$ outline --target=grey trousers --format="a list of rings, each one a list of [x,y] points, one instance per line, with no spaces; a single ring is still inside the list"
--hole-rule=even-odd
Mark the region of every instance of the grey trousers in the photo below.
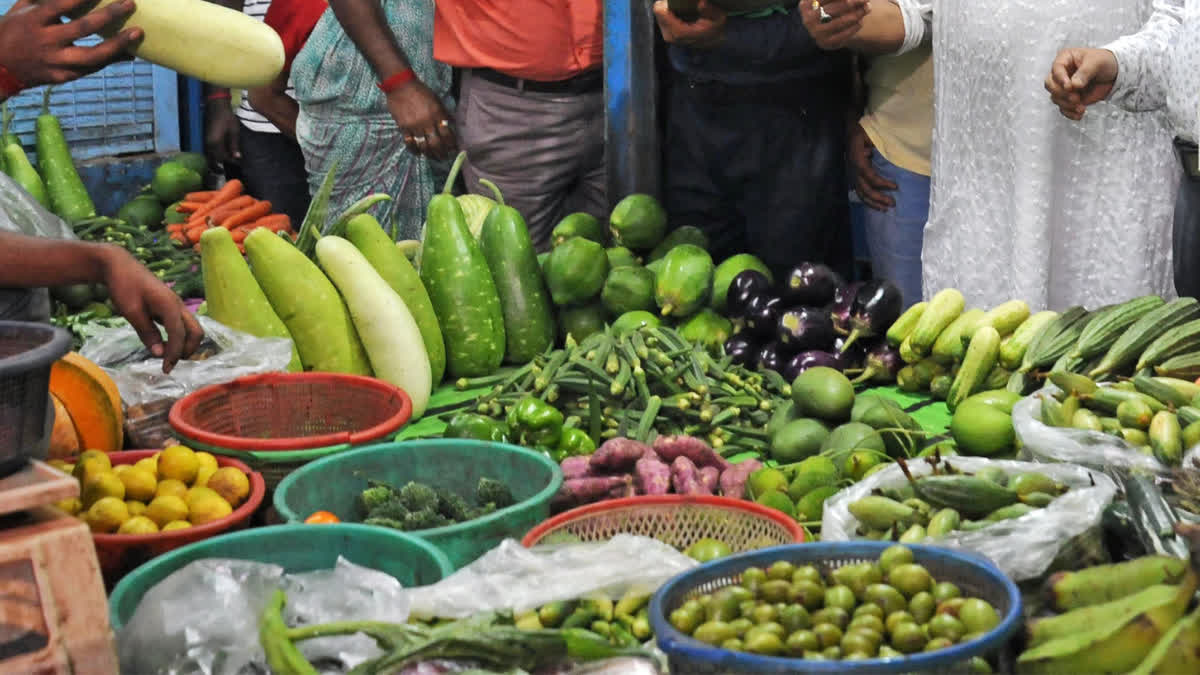
[[[524,217],[536,248],[542,252],[550,247],[550,232],[562,217],[571,212],[585,211],[603,220],[607,217],[606,181],[604,159],[604,101],[602,91],[580,95],[565,95],[520,91],[484,80],[465,70],[462,76],[461,89],[455,119],[460,147],[468,153],[463,175],[468,191],[492,197],[491,191],[478,182],[485,177],[499,187],[507,204],[517,209]]]

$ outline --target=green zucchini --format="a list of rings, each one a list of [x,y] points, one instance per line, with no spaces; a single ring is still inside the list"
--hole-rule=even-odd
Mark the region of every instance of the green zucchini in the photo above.
[[[917,325],[929,305],[927,302],[918,302],[906,310],[892,325],[886,333],[886,341],[894,347],[899,347],[906,340]]]
[[[920,315],[910,335],[912,350],[919,356],[924,356],[930,352],[942,332],[962,314],[965,308],[965,301],[961,292],[951,287],[940,291],[930,299],[927,310]]]
[[[481,376],[493,373],[503,362],[506,339],[503,313],[497,288],[478,243],[469,230],[464,212],[450,190],[465,158],[465,153],[460,153],[453,166],[442,193],[433,197],[429,202],[420,274],[428,292],[444,336],[447,354],[447,371],[452,378]]]
[[[1091,377],[1105,374],[1136,362],[1145,349],[1160,335],[1173,328],[1200,317],[1200,303],[1194,298],[1179,298],[1147,312],[1139,319],[1114,342],[1105,355],[1099,366],[1091,371]]]
[[[1087,310],[1080,306],[1074,306],[1065,311],[1035,337],[1025,352],[1019,372],[1028,372],[1037,368],[1043,368],[1053,363],[1072,348],[1082,328],[1082,323],[1088,316]]]
[[[946,327],[938,336],[932,348],[933,357],[944,363],[951,363],[961,360],[965,348],[960,338],[967,331],[973,328],[985,314],[985,310],[974,308],[963,312]]]
[[[506,342],[506,361],[525,365],[554,344],[556,332],[548,294],[537,261],[537,256],[524,220],[517,210],[505,204],[498,188],[488,180],[482,178],[481,182],[494,192],[497,203],[487,215],[481,230],[480,245],[497,288],[504,319]]]
[[[1013,370],[1020,366],[1027,351],[1037,336],[1059,316],[1058,312],[1048,311],[1042,311],[1031,316],[1026,320],[1009,336],[1002,341],[999,357],[1000,364],[1006,369]]]
[[[96,215],[95,207],[76,169],[59,121],[50,111],[49,104],[52,88],[46,87],[41,113],[36,120],[36,146],[39,168],[46,185],[52,211],[70,224]]]

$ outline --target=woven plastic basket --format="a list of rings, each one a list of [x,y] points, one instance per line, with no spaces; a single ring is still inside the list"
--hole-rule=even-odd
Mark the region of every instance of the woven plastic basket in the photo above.
[[[0,478],[24,467],[31,457],[44,458],[54,419],[49,393],[50,372],[53,363],[69,351],[71,344],[70,334],[61,328],[36,323],[0,321]]]
[[[824,673],[846,675],[881,673],[953,672],[962,670],[962,664],[974,656],[987,654],[1002,648],[1021,625],[1022,603],[1019,588],[988,560],[977,555],[924,545],[910,545],[916,563],[923,565],[937,580],[956,583],[965,596],[979,597],[992,604],[1002,616],[1001,623],[993,630],[974,640],[941,650],[898,658],[849,661],[824,661],[752,655],[713,647],[684,635],[673,627],[667,617],[687,600],[740,582],[741,571],[752,566],[765,567],[783,559],[794,564],[814,564],[824,573],[849,564],[876,560],[882,551],[893,544],[889,542],[840,542],[783,546],[729,557],[685,572],[664,584],[651,600],[649,615],[659,648],[666,654],[673,673],[734,675],[772,673]]]
[[[635,534],[657,539],[679,550],[685,550],[700,539],[711,538],[726,543],[733,552],[742,552],[805,541],[803,531],[795,521],[781,512],[751,502],[722,497],[702,496],[664,495],[636,497],[601,502],[576,508],[549,519],[530,531],[523,539],[523,546],[532,547],[548,537],[566,533],[585,541],[605,541],[618,534]]]
[[[171,425],[187,446],[239,459],[263,475],[269,489],[273,489],[290,472],[311,461],[349,449],[388,441],[412,417],[411,399],[403,390],[375,378],[328,373],[270,373],[239,378],[230,382],[203,388],[177,401],[172,408],[169,417]]]

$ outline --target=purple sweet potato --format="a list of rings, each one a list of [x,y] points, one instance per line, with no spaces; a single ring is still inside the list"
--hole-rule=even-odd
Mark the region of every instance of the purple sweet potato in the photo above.
[[[712,466],[722,472],[729,467],[730,463],[714,451],[705,441],[689,436],[660,436],[654,440],[653,449],[664,462],[672,462],[679,457],[687,457],[696,467]]]
[[[566,480],[589,477],[591,474],[590,462],[588,456],[571,456],[562,460],[560,467]]]
[[[671,488],[671,468],[651,453],[638,460],[636,464],[634,473],[635,481],[635,486],[642,495],[664,495],[669,493]]]
[[[709,466],[699,468],[698,473],[700,482],[708,494],[714,494],[718,487],[720,472],[717,468]]]
[[[704,485],[700,482],[699,472],[695,464],[687,457],[679,456],[671,463],[672,482],[676,493],[684,495],[697,495],[712,494],[706,491]]]
[[[625,485],[632,485],[632,475],[627,474],[616,476],[595,476],[569,479],[565,480],[552,501],[552,506],[568,508],[609,498],[611,492],[620,488]]]
[[[738,499],[745,498],[745,485],[750,475],[762,467],[761,461],[750,459],[732,465],[720,475],[719,482],[722,494],[727,497]]]
[[[597,472],[604,472],[629,471],[645,453],[650,450],[649,446],[634,440],[626,438],[615,438],[605,441],[590,457],[590,467]]]

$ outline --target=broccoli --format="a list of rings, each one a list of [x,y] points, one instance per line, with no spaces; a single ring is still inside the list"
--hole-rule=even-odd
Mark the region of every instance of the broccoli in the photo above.
[[[438,490],[437,493],[438,500],[437,511],[446,518],[455,523],[464,522],[471,519],[471,513],[473,510],[470,504],[460,496],[446,490]]]
[[[405,529],[405,523],[398,520],[387,518],[367,518],[363,524],[392,528],[392,529],[403,530]]]
[[[432,488],[421,483],[409,482],[399,491],[400,502],[410,511],[419,511],[426,508],[436,509],[438,498],[436,491]]]
[[[483,505],[491,503],[497,508],[505,508],[515,503],[515,500],[509,488],[503,483],[499,481],[485,477],[479,479],[476,491],[476,495],[477,503]]]
[[[403,523],[403,529],[409,531],[430,529],[450,524],[452,523],[434,509],[428,507],[426,508],[409,512],[405,517]]]
[[[472,510],[470,517],[471,520],[479,518],[492,513],[497,510],[496,504],[490,502],[482,506]]]
[[[404,505],[398,496],[393,495],[392,499],[378,505],[366,514],[368,519],[385,519],[398,521],[402,521],[408,515],[409,511]]]
[[[359,496],[359,505],[362,512],[368,514],[381,505],[393,499],[395,495],[395,490],[387,485],[373,481],[368,481],[369,487],[361,492]]]

